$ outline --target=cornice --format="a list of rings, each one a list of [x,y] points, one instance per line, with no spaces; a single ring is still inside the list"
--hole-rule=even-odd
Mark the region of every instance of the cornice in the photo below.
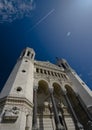
[[[37,66],[49,69],[55,69],[53,70],[57,71],[61,72],[59,71],[64,72],[64,69],[57,66],[58,65],[53,64],[48,61],[47,62],[41,61],[34,61],[34,66]]]
[[[15,106],[15,104],[19,105],[22,104],[26,105],[31,108],[33,107],[33,105],[28,99],[19,97],[15,97],[9,96],[10,97],[5,97],[0,99],[0,106],[4,105],[5,104],[14,104]]]

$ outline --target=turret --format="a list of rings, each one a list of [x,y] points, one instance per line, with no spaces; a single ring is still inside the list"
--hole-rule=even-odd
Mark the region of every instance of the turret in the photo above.
[[[0,109],[1,107],[0,120],[1,124],[0,125],[0,130],[31,130],[32,126],[32,120],[33,102],[33,87],[34,67],[34,61],[35,53],[33,49],[27,47],[27,48],[23,50],[17,62],[8,79],[1,93],[0,98]],[[9,125],[10,124],[12,125]]]
[[[34,50],[32,48],[26,47],[28,48],[25,48],[22,52],[20,56],[20,60],[22,58],[26,58],[30,60],[34,60],[35,54]]]
[[[60,67],[64,67],[62,68],[66,71],[69,71],[71,68],[65,59],[59,59],[57,61],[57,65]]]

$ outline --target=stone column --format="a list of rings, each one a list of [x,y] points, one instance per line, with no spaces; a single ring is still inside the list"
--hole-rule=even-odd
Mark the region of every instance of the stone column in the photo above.
[[[51,87],[50,91],[50,95],[52,103],[54,114],[56,125],[56,130],[64,130],[64,127],[61,125],[58,112],[54,98],[53,93],[53,89]]]
[[[66,102],[67,102],[73,116],[76,123],[76,128],[77,126],[78,130],[84,130],[84,129],[81,123],[79,122],[74,110],[73,109],[73,108],[69,99],[67,95],[67,92],[64,92],[64,96],[66,100]]]
[[[26,126],[25,130],[31,130],[30,125],[30,124],[32,120],[32,116],[30,114],[26,116]]]
[[[34,102],[33,113],[33,130],[38,130],[37,119],[37,89],[35,88],[33,89],[34,93],[33,102]]]

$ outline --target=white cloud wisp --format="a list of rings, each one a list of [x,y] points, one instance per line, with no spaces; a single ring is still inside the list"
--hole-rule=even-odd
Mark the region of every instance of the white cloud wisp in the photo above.
[[[33,8],[33,0],[0,0],[0,23],[2,23],[6,21],[7,22],[11,22],[15,20],[16,19],[20,19],[24,17],[24,16],[28,16],[27,17],[31,15],[31,12]]]

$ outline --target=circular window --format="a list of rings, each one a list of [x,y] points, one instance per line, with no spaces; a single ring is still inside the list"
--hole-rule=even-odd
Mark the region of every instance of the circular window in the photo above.
[[[21,92],[22,90],[21,86],[20,88],[19,86],[17,89],[17,92]]]
[[[26,59],[25,62],[28,62]]]
[[[27,70],[22,70],[23,73],[27,72],[25,71]]]

